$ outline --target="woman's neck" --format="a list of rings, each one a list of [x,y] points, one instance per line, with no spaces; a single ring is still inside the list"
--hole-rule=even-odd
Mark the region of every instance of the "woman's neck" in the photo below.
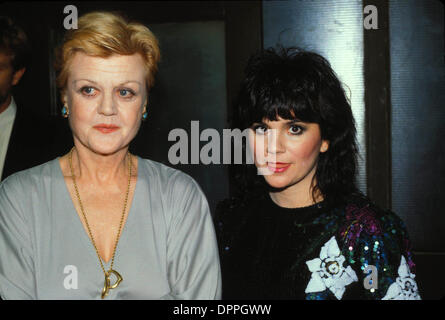
[[[278,192],[268,192],[271,198],[278,206],[288,208],[297,208],[310,206],[323,200],[323,197],[321,196],[316,197],[316,201],[315,202],[311,194],[304,194],[304,196],[300,194],[297,198],[293,192],[287,192],[285,190]]]
[[[317,192],[314,200],[312,193],[313,188],[316,184],[316,180],[314,177],[314,183],[312,183],[313,173],[301,181],[295,184],[283,189],[277,191],[273,191],[269,192],[271,198],[278,206],[288,208],[297,208],[310,206],[323,200],[323,196]]]
[[[81,145],[76,144],[75,150],[73,150],[72,159],[73,170],[77,180],[82,181],[87,181],[91,184],[98,185],[108,185],[120,180],[124,177],[128,178],[128,159],[127,154],[128,148],[123,149],[111,155],[102,155],[92,152],[87,148]]]

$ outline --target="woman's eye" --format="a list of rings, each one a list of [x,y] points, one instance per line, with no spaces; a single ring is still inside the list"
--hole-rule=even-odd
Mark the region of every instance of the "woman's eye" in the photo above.
[[[254,126],[253,129],[257,135],[258,134],[262,135],[265,134],[267,131],[267,127],[263,125],[256,125],[258,126]]]
[[[92,96],[96,95],[96,89],[95,89],[92,87],[83,87],[82,89],[81,87],[81,92],[88,96]]]
[[[289,128],[289,132],[293,135],[298,135],[302,133],[303,132],[303,128],[299,126],[295,125],[293,125]]]
[[[120,89],[119,91],[119,95],[122,97],[129,98],[127,97],[132,97],[134,94],[134,92],[130,90],[126,89]]]

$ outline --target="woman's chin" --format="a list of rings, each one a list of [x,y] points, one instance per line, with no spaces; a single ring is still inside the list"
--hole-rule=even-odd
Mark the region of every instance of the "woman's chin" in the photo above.
[[[289,186],[289,182],[288,179],[283,179],[283,177],[276,177],[272,175],[270,176],[266,176],[264,177],[269,186],[276,189],[281,189],[285,188]]]
[[[102,155],[108,155],[113,154],[120,150],[121,148],[121,146],[116,144],[109,144],[92,143],[89,147],[93,152]]]

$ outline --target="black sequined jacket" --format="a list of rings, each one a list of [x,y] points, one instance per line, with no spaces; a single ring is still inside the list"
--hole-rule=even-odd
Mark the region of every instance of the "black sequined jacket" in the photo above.
[[[215,220],[221,261],[223,288],[223,299],[305,299],[314,300],[335,299],[420,299],[408,235],[402,220],[392,212],[380,209],[365,197],[355,195],[346,203],[339,205],[329,205],[324,202],[303,208],[292,209],[279,207],[271,200],[269,194],[250,201],[225,200],[218,205]]]

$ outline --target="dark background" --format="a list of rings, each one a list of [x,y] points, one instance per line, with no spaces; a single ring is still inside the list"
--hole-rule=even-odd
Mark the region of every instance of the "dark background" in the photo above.
[[[232,183],[227,165],[171,165],[167,157],[169,148],[175,143],[168,141],[168,133],[175,128],[182,128],[190,133],[190,121],[199,119],[200,131],[215,127],[221,134],[231,114],[231,105],[239,86],[247,58],[257,50],[280,43],[287,46],[296,45],[319,52],[326,56],[341,79],[350,90],[352,106],[357,123],[361,157],[358,181],[360,188],[381,206],[393,210],[405,221],[412,240],[420,290],[424,299],[438,299],[445,296],[445,285],[440,272],[445,263],[445,202],[442,189],[445,184],[444,137],[445,130],[444,9],[443,1],[436,0],[418,1],[347,1],[253,1],[105,2],[0,2],[0,15],[8,15],[24,28],[31,41],[33,49],[32,62],[14,94],[17,104],[31,116],[36,115],[52,119],[56,141],[54,149],[58,156],[68,152],[72,145],[72,138],[66,122],[61,116],[53,81],[54,73],[51,63],[54,47],[63,33],[64,7],[69,4],[76,5],[79,15],[94,10],[117,10],[147,25],[159,38],[162,58],[155,86],[150,94],[149,116],[131,147],[132,152],[144,158],[149,158],[177,168],[189,174],[197,180],[208,198],[213,212],[217,202],[230,195]],[[363,8],[370,3],[378,8],[378,30],[363,29]]]

